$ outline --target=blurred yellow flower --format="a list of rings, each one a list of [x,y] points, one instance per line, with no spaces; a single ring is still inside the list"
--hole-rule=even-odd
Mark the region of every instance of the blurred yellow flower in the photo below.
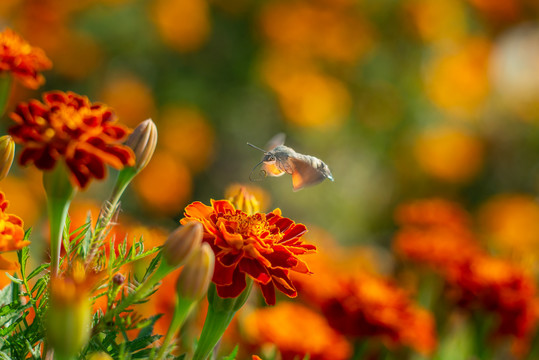
[[[179,214],[191,195],[192,187],[191,173],[181,160],[176,158],[169,153],[161,150],[157,150],[148,166],[134,179],[133,184],[136,191],[152,211],[162,214]]]
[[[271,201],[270,194],[263,189],[257,186],[235,183],[230,185],[226,188],[224,197],[233,203],[236,208],[248,213],[243,207],[247,202],[251,202],[251,205],[246,205],[251,207],[256,212],[265,212],[269,207]]]
[[[405,2],[404,6],[407,13],[411,15],[413,22],[421,38],[428,42],[436,42],[461,39],[466,33],[466,10],[461,0],[439,0],[435,1],[427,0],[410,0]]]
[[[159,32],[165,43],[174,49],[182,53],[194,51],[198,50],[206,41],[209,36],[211,28],[208,5],[206,0],[157,0],[152,3],[152,16]]]
[[[431,59],[427,62],[424,77],[427,96],[437,106],[452,115],[461,118],[475,118],[489,93],[490,85],[488,71],[491,46],[487,39],[479,38],[472,38],[465,41],[458,46],[446,48],[440,51]]]
[[[196,173],[206,169],[212,160],[215,150],[215,131],[201,112],[194,108],[184,107],[174,107],[170,106],[165,108],[159,116],[159,142],[162,147],[175,156],[183,160],[192,172]]]
[[[155,107],[152,91],[141,79],[131,74],[118,74],[109,78],[101,91],[100,99],[114,109],[122,123],[126,124],[131,127],[137,126],[141,120],[150,118],[154,115]]]
[[[445,181],[455,183],[461,183],[469,181],[481,170],[483,163],[484,151],[484,147],[480,139],[475,135],[457,127],[439,126],[419,134],[415,140],[414,147],[414,151],[415,157],[421,167],[427,174]]]
[[[521,260],[535,263],[539,256],[539,205],[536,198],[532,196],[523,194],[504,194],[493,197],[482,206],[479,213],[480,224],[485,234],[487,241],[496,248]]]

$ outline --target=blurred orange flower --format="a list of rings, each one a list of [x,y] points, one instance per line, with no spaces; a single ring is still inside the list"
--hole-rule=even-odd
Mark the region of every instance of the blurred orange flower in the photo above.
[[[410,15],[419,34],[423,40],[431,42],[440,42],[450,40],[458,40],[465,36],[467,30],[466,15],[466,9],[462,1],[456,0],[440,0],[436,1],[424,0],[409,0],[405,2],[405,8]]]
[[[122,125],[116,124],[116,118],[112,110],[105,105],[90,103],[87,97],[70,92],[62,92],[56,91],[43,94],[44,104],[34,99],[27,103],[20,103],[10,117],[18,124],[9,128],[9,132],[16,142],[23,144],[23,150],[19,159],[21,165],[33,164],[41,170],[50,170],[55,167],[57,161],[63,158],[70,172],[70,180],[76,187],[84,189],[92,178],[103,179],[106,175],[106,164],[119,169],[125,166],[134,166],[134,155],[131,149],[119,144],[128,135],[128,129]]]
[[[476,117],[490,90],[489,72],[488,74],[491,45],[487,39],[481,38],[472,38],[463,41],[457,46],[442,48],[427,64],[424,79],[427,94],[434,104],[454,116],[465,119]]]
[[[261,288],[267,305],[274,305],[276,300],[275,295],[275,287],[289,297],[293,297],[297,295],[296,289],[289,277],[290,271],[306,274],[310,273],[306,264],[296,256],[316,251],[316,246],[304,243],[301,238],[307,230],[303,224],[298,224],[287,218],[282,217],[279,208],[268,214],[259,213],[249,215],[237,209],[227,200],[212,201],[211,206],[207,206],[200,202],[194,202],[185,208],[185,218],[181,219],[182,224],[194,220],[201,222],[204,226],[204,235],[203,240],[211,245],[216,257],[214,276],[212,280],[216,285],[218,295],[223,298],[238,297],[246,287],[246,275],[250,276]]]
[[[248,343],[261,347],[267,344],[273,344],[278,348],[283,360],[303,359],[308,354],[311,360],[341,360],[349,359],[351,355],[351,347],[344,337],[330,327],[322,316],[302,305],[288,302],[280,302],[274,307],[255,310],[246,316],[242,327],[245,331]]]
[[[46,70],[52,68],[52,63],[47,57],[42,49],[30,45],[21,37],[11,29],[7,28],[0,34],[0,74],[4,72],[9,72],[24,85],[29,88],[36,89],[46,81],[40,71]]]
[[[469,214],[457,203],[441,198],[425,198],[427,199],[415,200],[399,205],[395,211],[395,219],[398,224],[402,226],[412,226],[421,227],[440,226],[459,230],[466,229],[470,226],[471,222]]]
[[[192,189],[192,178],[189,170],[182,160],[163,150],[157,150],[148,164],[146,168],[135,177],[133,184],[137,192],[151,210],[160,214],[177,214],[180,210],[188,202]],[[166,169],[166,176],[163,176],[163,169]]]
[[[430,129],[420,134],[417,138],[414,145],[414,154],[421,168],[428,174],[432,176],[451,183],[463,183],[468,181],[478,174],[482,167],[484,155],[484,147],[480,139],[475,135],[457,127],[447,126],[442,126]]]
[[[176,50],[182,53],[194,51],[198,50],[206,41],[209,36],[211,26],[207,1],[203,0],[159,0],[152,3],[153,19],[161,36],[166,43]]]
[[[507,194],[503,195],[499,195],[487,201],[480,209],[479,218],[482,229],[485,233],[487,242],[497,249],[501,250],[506,254],[516,256],[518,260],[529,260],[532,265],[536,263],[539,255],[539,204],[534,196],[522,194]]]
[[[6,210],[8,206],[8,202],[5,198],[4,193],[0,191],[0,253],[10,251],[18,250],[30,244],[29,241],[24,240],[24,236],[23,221],[18,216],[11,214],[7,214]],[[5,270],[12,270],[17,268],[16,264],[9,261],[0,256],[0,269]]]

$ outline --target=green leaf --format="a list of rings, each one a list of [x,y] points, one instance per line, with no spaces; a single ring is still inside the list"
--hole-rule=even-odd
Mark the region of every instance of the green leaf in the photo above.
[[[5,275],[9,278],[10,278],[13,283],[19,284],[23,284],[23,281],[22,280],[15,277],[6,272],[5,271]]]
[[[223,357],[223,360],[235,360],[240,346],[236,345],[232,352],[232,353],[227,356]]]
[[[39,274],[44,270],[49,267],[50,264],[48,263],[46,263],[41,265],[35,269],[27,276],[27,280],[29,280],[33,278]]]
[[[26,268],[27,262],[29,258],[29,247],[27,246],[17,251],[18,263],[19,261],[22,276],[24,279]],[[25,238],[30,231],[29,229],[25,234]]]

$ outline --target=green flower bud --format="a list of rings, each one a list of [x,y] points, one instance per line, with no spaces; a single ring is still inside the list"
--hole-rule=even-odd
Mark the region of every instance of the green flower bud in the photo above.
[[[177,293],[180,297],[197,301],[205,295],[212,278],[214,270],[215,257],[210,245],[204,242],[201,247],[188,261],[184,267],[178,279],[176,287]]]
[[[11,167],[14,158],[15,148],[15,144],[13,140],[8,134],[4,136],[0,137],[0,180],[4,179],[7,175]]]
[[[147,119],[139,124],[127,139],[125,144],[131,148],[135,154],[135,170],[138,172],[145,168],[149,162],[156,148],[158,135],[156,126],[152,119]]]
[[[194,252],[194,251],[200,247],[203,235],[202,223],[195,221],[191,221],[182,226],[178,227],[175,231],[170,234],[165,243],[162,250],[164,259],[169,266],[174,267],[178,267],[184,264]]]

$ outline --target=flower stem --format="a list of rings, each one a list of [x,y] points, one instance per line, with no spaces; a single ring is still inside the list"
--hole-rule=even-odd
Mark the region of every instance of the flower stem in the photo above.
[[[165,354],[168,347],[170,343],[174,336],[181,327],[190,313],[197,303],[198,302],[191,299],[182,298],[178,297],[176,303],[174,314],[170,325],[167,331],[167,333],[156,358],[158,360],[162,359]]]
[[[236,313],[243,305],[247,299],[251,291],[252,285],[252,280],[248,280],[246,288],[238,297],[223,299],[218,296],[215,285],[212,283],[208,291],[208,299],[209,303],[208,310],[204,325],[192,360],[206,360],[219,341]]]
[[[141,300],[149,294],[156,284],[164,278],[168,274],[176,268],[170,266],[165,262],[161,262],[159,267],[152,275],[148,277],[144,283],[140,285],[137,289],[126,298],[115,308],[107,313],[105,317],[105,323],[111,322],[115,315],[119,315],[129,306]]]
[[[102,208],[101,213],[97,222],[95,232],[86,260],[86,265],[89,265],[92,261],[99,248],[102,244],[103,240],[106,235],[113,217],[118,208],[120,199],[127,187],[136,174],[136,170],[132,167],[126,167],[119,172],[117,180],[111,195],[109,199]]]
[[[70,203],[75,191],[69,181],[65,168],[62,164],[57,164],[54,170],[43,174],[43,182],[47,197],[47,204],[50,226],[51,265],[51,272],[54,277],[58,274],[60,259],[60,253],[64,228]]]

